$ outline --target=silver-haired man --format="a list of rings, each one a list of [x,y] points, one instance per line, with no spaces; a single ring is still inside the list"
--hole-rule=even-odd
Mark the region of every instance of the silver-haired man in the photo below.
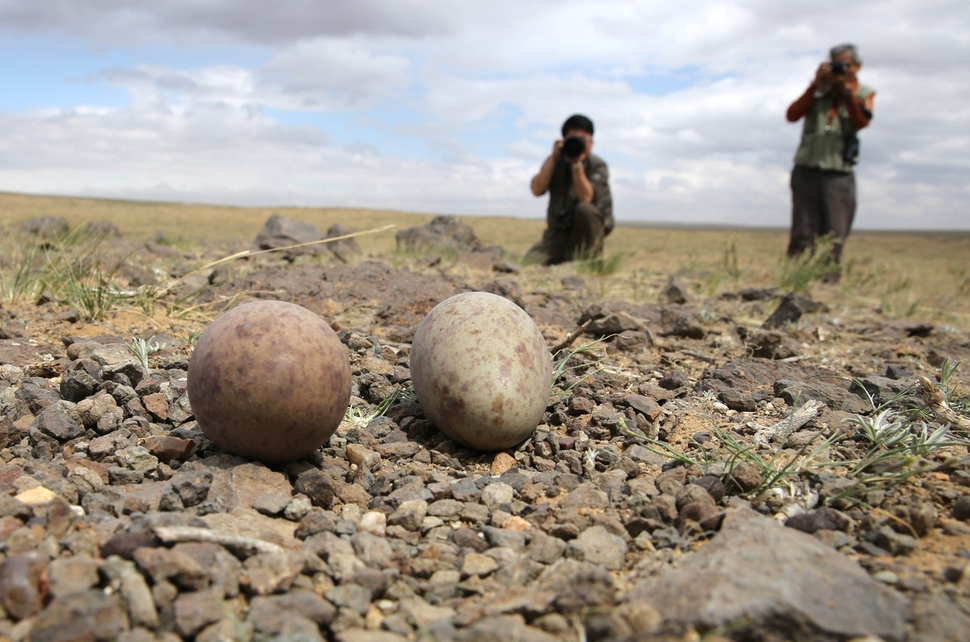
[[[830,61],[820,64],[814,79],[804,93],[788,107],[787,118],[791,123],[805,118],[800,144],[795,156],[791,180],[793,209],[790,241],[787,252],[789,256],[796,256],[807,250],[814,250],[816,239],[827,234],[836,236],[831,255],[835,262],[839,261],[843,245],[849,234],[856,208],[856,190],[853,168],[857,160],[859,148],[857,132],[868,125],[872,117],[874,90],[858,82],[857,74],[863,63],[856,46],[845,44],[830,49]]]

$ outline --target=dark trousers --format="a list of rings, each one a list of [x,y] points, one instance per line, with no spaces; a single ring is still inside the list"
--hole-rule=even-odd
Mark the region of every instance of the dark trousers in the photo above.
[[[854,174],[796,166],[791,173],[792,201],[793,205],[790,241],[787,251],[789,257],[797,256],[806,250],[814,250],[816,239],[831,233],[837,238],[832,250],[833,260],[839,261],[844,243],[848,237],[856,209],[856,192]]]
[[[604,217],[601,211],[590,203],[579,203],[575,208],[571,223],[562,227],[547,227],[541,240],[530,249],[528,255],[541,256],[541,262],[546,265],[558,264],[577,258],[595,258],[602,255],[604,234]]]

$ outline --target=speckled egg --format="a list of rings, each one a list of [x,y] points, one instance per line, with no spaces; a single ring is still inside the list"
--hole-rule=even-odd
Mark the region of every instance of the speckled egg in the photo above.
[[[488,293],[474,292],[450,297],[436,306],[418,326],[412,344],[410,363],[413,388],[423,410],[441,431],[455,441],[474,449],[490,451],[506,449],[521,442],[531,435],[542,418],[549,399],[552,374],[551,356],[540,331],[527,313],[505,298]]]
[[[228,452],[270,463],[290,461],[306,456],[326,442],[339,425],[349,404],[352,377],[346,350],[330,326],[316,314],[298,305],[280,301],[258,301],[239,306],[218,317],[200,336],[190,361],[188,376],[188,396],[196,419],[207,437]]]

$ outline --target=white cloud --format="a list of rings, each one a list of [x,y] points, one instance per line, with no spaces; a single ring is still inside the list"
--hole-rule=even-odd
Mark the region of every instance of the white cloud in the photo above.
[[[0,114],[0,189],[226,202],[354,205],[445,212],[542,216],[545,203],[530,196],[527,187],[567,114],[586,112],[597,124],[597,150],[611,165],[618,219],[786,225],[788,218],[787,176],[801,127],[784,121],[785,107],[803,91],[829,45],[856,41],[865,59],[862,80],[877,89],[875,120],[862,137],[859,225],[871,227],[969,228],[970,195],[970,12],[945,0],[861,2],[830,7],[807,1],[701,0],[685,4],[628,1],[547,3],[540,0],[452,3],[429,1],[339,3],[163,0],[149,5],[113,0],[92,4],[0,0],[0,29],[17,33],[66,33],[100,46],[125,45],[137,55],[136,39],[202,48],[232,42],[265,48],[265,62],[194,66],[136,60],[91,75],[130,92],[132,104],[120,109],[63,105],[59,109]],[[334,144],[340,132],[274,120],[269,111],[347,114],[363,138]]]

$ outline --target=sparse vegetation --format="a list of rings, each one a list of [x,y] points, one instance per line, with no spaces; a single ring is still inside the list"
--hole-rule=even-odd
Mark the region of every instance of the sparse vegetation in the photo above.
[[[605,357],[605,347],[602,340],[597,339],[580,345],[567,351],[563,349],[553,356],[552,395],[562,398],[567,397],[572,389],[586,377],[590,376],[599,371],[600,365]],[[582,377],[575,378],[568,382],[564,379],[568,373],[576,372],[582,370],[586,371]],[[579,355],[594,354],[594,360],[580,360]],[[598,349],[604,352],[602,356],[595,354]]]
[[[784,257],[779,266],[778,283],[782,290],[800,292],[810,289],[815,283],[822,282],[835,278],[840,274],[840,267],[833,258],[832,251],[835,241],[834,236],[827,236],[819,239],[814,250],[794,257]]]
[[[946,269],[964,262],[970,244],[958,237],[872,235],[851,239],[841,285],[810,279],[807,294],[824,305],[777,333],[792,357],[749,359],[754,331],[781,300],[779,252],[785,236],[778,232],[619,228],[607,246],[627,258],[611,275],[581,273],[579,264],[527,268],[414,261],[371,248],[393,245],[393,234],[369,236],[373,261],[406,266],[401,271],[367,264],[316,266],[308,256],[292,261],[200,243],[180,252],[110,240],[90,254],[62,239],[38,242],[32,259],[0,253],[3,294],[18,292],[19,302],[0,308],[5,364],[0,370],[0,408],[16,426],[57,427],[19,401],[41,386],[66,398],[98,399],[111,385],[89,386],[94,364],[125,349],[104,335],[122,336],[150,378],[135,390],[143,405],[127,402],[93,427],[110,438],[93,441],[90,435],[10,441],[8,460],[31,463],[23,475],[85,507],[74,529],[111,518],[118,534],[134,528],[146,511],[209,515],[245,498],[261,516],[226,508],[217,529],[195,529],[229,552],[228,537],[260,551],[299,550],[293,529],[387,537],[424,552],[401,567],[398,588],[421,585],[449,557],[448,607],[464,615],[507,595],[506,576],[523,570],[488,552],[477,561],[500,566],[478,574],[458,571],[471,556],[450,558],[451,545],[478,550],[477,529],[488,546],[500,548],[529,532],[551,552],[547,560],[529,554],[530,576],[566,557],[608,569],[546,586],[523,580],[521,589],[556,592],[546,614],[573,618],[577,639],[625,637],[645,613],[626,587],[673,565],[688,570],[690,556],[715,552],[721,560],[736,558],[732,536],[779,531],[779,548],[754,554],[781,571],[764,575],[790,584],[789,562],[818,571],[817,557],[794,555],[796,538],[818,549],[819,543],[794,531],[822,529],[815,537],[862,565],[880,595],[958,599],[961,537],[969,517],[965,482],[970,478],[967,379],[945,355],[965,356],[968,301],[960,295],[960,273]],[[358,396],[331,442],[302,462],[260,471],[268,492],[235,492],[236,467],[252,465],[226,459],[188,420],[184,364],[204,324],[236,298],[287,298],[320,314],[336,329],[351,358]],[[406,379],[411,338],[424,313],[449,292],[486,286],[501,278],[536,321],[554,354],[555,380],[537,430],[508,453],[476,452],[446,438],[416,403]],[[501,244],[514,251],[535,240],[541,221],[469,220],[484,244]],[[104,321],[88,320],[68,309],[66,266],[76,270],[76,282],[120,299],[88,308],[104,310]],[[279,621],[243,586],[232,613],[199,637],[255,626],[259,615]],[[595,306],[635,320],[621,336],[592,341],[575,322]],[[208,223],[203,207],[127,204],[133,212],[155,211],[152,227],[170,211]],[[27,528],[45,560],[46,543],[63,540],[58,524],[35,517]],[[132,457],[136,444],[155,454],[178,451],[170,465],[141,473]],[[755,620],[737,639],[785,637],[787,623],[804,621],[786,614],[770,632]],[[918,294],[921,323],[892,323],[884,314],[905,314],[906,297]],[[688,297],[682,308],[669,308],[662,290],[674,274]],[[604,606],[566,610],[567,599],[592,591]],[[55,601],[33,619],[2,619],[11,631],[50,618]],[[773,529],[760,518],[739,519],[746,505],[793,528]],[[690,334],[671,327],[671,311],[690,313]],[[90,595],[118,588],[103,571]],[[181,339],[158,360],[158,335]],[[249,231],[233,218],[237,238],[251,239],[261,220]],[[433,635],[419,624],[403,630],[412,637]],[[361,467],[350,444],[370,449]],[[112,467],[107,479],[97,477],[93,462]],[[47,287],[51,260],[63,277]],[[245,221],[253,211],[218,207]],[[254,364],[255,376],[273,376],[273,369]],[[842,563],[824,571],[837,580],[845,568]],[[833,590],[842,607],[865,613]],[[735,636],[727,625],[704,634]],[[391,614],[373,599],[369,613]],[[181,497],[189,482],[196,505]],[[150,437],[138,414],[150,414]],[[465,581],[483,590],[460,592]],[[166,588],[149,572],[145,582]],[[726,546],[704,544],[722,536]]]
[[[589,252],[582,252],[573,259],[572,264],[577,272],[602,277],[614,275],[619,271],[625,262],[625,258],[624,254],[619,252],[605,253],[600,256],[596,256]]]
[[[155,335],[146,340],[137,337],[133,339],[131,344],[125,344],[128,349],[138,360],[143,370],[147,375],[150,371],[149,360],[151,354],[164,348],[165,344],[157,342]]]
[[[863,502],[866,493],[888,490],[920,474],[939,470],[943,464],[934,460],[938,453],[954,449],[966,454],[970,440],[955,435],[949,425],[928,426],[921,409],[910,402],[912,390],[906,390],[875,409],[872,415],[858,414],[843,420],[853,430],[849,432],[834,430],[809,441],[793,452],[785,450],[785,445],[794,427],[778,437],[777,446],[767,459],[752,446],[747,446],[728,429],[722,428],[711,418],[711,434],[717,439],[715,448],[697,444],[701,457],[693,457],[663,441],[630,430],[621,418],[621,433],[635,439],[657,454],[700,469],[716,464],[724,470],[722,480],[730,490],[733,473],[743,461],[758,468],[762,482],[754,488],[742,491],[734,484],[735,493],[754,498],[772,489],[781,488],[794,499],[796,482],[808,474],[827,470],[844,474],[855,482],[830,499]],[[949,382],[959,364],[946,360],[941,368],[939,388],[952,408],[964,416],[970,416],[970,398],[951,392]],[[848,444],[833,457],[830,449],[843,443]]]

